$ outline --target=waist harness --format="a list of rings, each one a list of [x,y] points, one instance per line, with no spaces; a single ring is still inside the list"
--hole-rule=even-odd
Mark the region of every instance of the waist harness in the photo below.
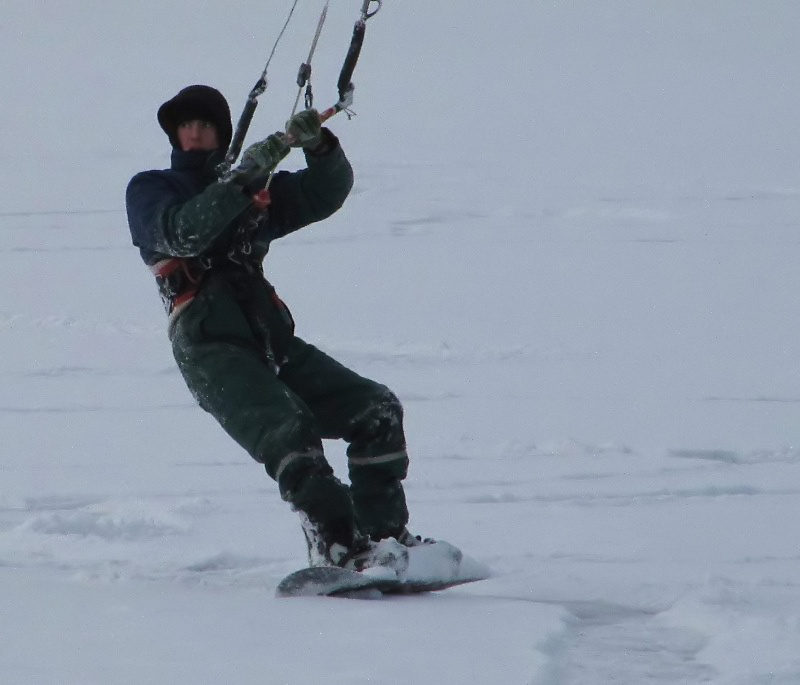
[[[204,265],[199,258],[167,258],[148,266],[155,277],[161,299],[169,319],[170,323],[189,305],[196,295],[203,277],[208,269]]]
[[[217,257],[167,258],[148,266],[156,279],[160,295],[170,323],[188,306],[195,297],[206,272],[216,266],[223,264],[231,264],[243,266],[250,272],[255,271],[263,275],[262,266],[252,258],[252,238],[258,229],[260,222],[264,220],[268,207],[271,203],[269,192],[265,189],[254,196],[251,208],[242,217],[235,231],[231,245],[226,255]]]

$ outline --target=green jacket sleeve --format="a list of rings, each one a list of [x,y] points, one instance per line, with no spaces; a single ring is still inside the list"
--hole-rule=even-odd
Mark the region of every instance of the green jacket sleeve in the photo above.
[[[242,193],[241,189],[231,184],[215,182],[187,201],[181,191],[165,176],[156,172],[144,172],[134,177],[128,187],[126,200],[134,243],[139,247],[151,252],[177,257],[189,257],[201,255],[214,245],[224,234],[235,226],[235,221],[251,204],[251,199]]]
[[[307,168],[296,172],[280,172],[276,174],[270,187],[271,203],[269,211],[271,227],[274,237],[281,237],[298,229],[329,217],[342,206],[353,185],[353,170],[338,141],[327,129],[322,129],[330,142],[329,151],[319,156],[305,152]]]

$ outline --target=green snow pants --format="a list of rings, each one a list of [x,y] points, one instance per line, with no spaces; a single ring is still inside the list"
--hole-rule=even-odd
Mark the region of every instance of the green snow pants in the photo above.
[[[399,534],[407,524],[408,514],[402,483],[408,468],[401,404],[387,387],[361,376],[294,335],[291,316],[264,278],[238,274],[209,277],[193,301],[169,329],[174,355],[186,383],[201,407],[215,417],[222,428],[276,479],[282,497],[331,531],[331,537],[347,545],[355,528],[375,539]],[[349,490],[336,479],[323,453],[322,439],[344,439],[347,443]]]

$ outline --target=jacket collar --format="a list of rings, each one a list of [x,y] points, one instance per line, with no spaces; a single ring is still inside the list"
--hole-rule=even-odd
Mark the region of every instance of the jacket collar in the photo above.
[[[224,160],[224,152],[220,150],[208,151],[184,151],[178,148],[173,148],[171,155],[171,169],[177,171],[195,173],[211,179],[216,177],[216,166]]]

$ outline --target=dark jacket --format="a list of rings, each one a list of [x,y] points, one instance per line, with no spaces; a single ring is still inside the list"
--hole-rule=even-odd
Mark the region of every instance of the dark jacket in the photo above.
[[[190,374],[206,359],[205,346],[234,344],[256,350],[278,366],[282,362],[295,331],[290,313],[263,275],[261,263],[274,240],[333,214],[343,203],[353,184],[353,171],[336,138],[324,128],[329,150],[320,156],[306,152],[307,169],[276,173],[270,186],[271,204],[253,225],[253,200],[235,183],[218,181],[214,172],[219,153],[173,151],[171,169],[141,172],[132,178],[127,188],[126,201],[131,236],[145,263],[157,271],[162,264],[177,265],[178,284],[159,276],[159,288],[169,316],[169,334],[173,342],[173,350],[185,375]],[[237,247],[242,241],[242,227],[247,227],[248,250],[244,259]]]
[[[237,230],[243,216],[252,206],[252,199],[237,184],[218,182],[214,171],[220,153],[173,150],[170,169],[140,172],[130,180],[126,194],[126,207],[133,244],[138,247],[145,263],[149,265],[169,257],[209,257],[226,255],[237,236]],[[299,171],[276,173],[270,186],[271,204],[253,236],[253,260],[262,261],[272,241],[314,222],[327,218],[342,205],[352,186],[353,180],[352,168],[334,136],[325,129],[325,134],[333,144],[333,149],[319,157],[306,152],[307,168]]]

